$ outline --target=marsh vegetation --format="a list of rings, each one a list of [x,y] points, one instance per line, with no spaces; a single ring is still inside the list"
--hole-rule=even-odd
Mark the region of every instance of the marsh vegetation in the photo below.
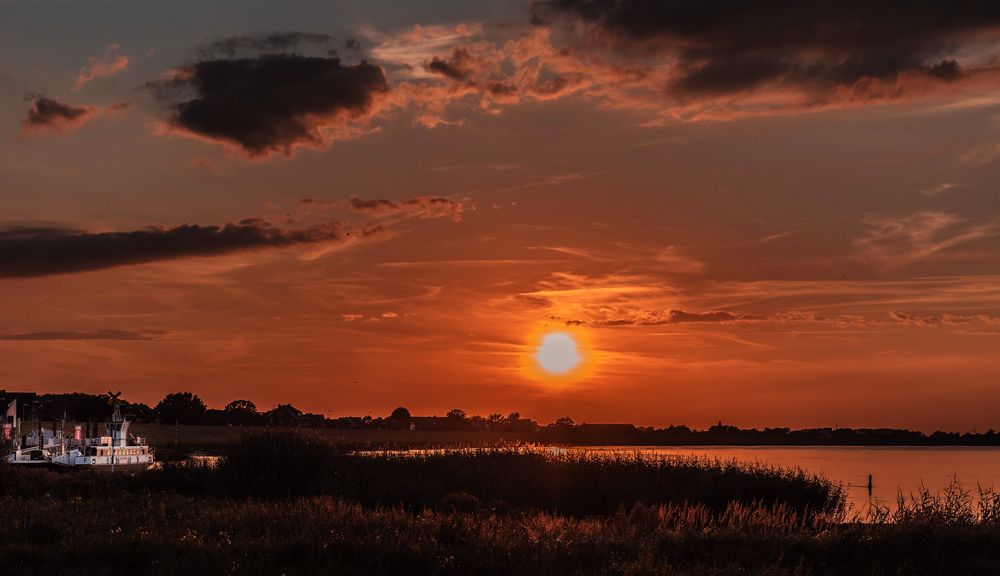
[[[221,465],[175,464],[131,475],[0,469],[0,504],[5,512],[0,557],[17,574],[59,574],[72,557],[75,574],[141,573],[146,574],[637,574],[984,574],[1000,570],[1000,496],[989,492],[976,499],[956,485],[939,496],[925,492],[907,500],[896,510],[847,511],[842,487],[804,473],[743,464],[687,459],[656,459],[634,454],[586,455],[507,449],[476,449],[403,455],[389,452],[358,453],[356,446],[335,445],[318,436],[269,433],[248,436],[230,445]]]

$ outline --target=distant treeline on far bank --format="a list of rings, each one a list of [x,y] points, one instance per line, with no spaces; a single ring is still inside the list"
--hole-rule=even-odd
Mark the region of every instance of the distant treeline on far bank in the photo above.
[[[518,441],[557,444],[592,445],[763,445],[980,446],[1000,446],[1000,434],[994,431],[964,433],[937,431],[930,434],[903,429],[879,428],[751,428],[747,429],[719,423],[703,430],[694,429],[684,425],[673,425],[662,428],[637,426],[623,423],[579,423],[567,416],[544,425],[515,413],[510,414],[470,415],[460,409],[454,409],[442,416],[414,416],[404,407],[398,407],[386,416],[346,416],[332,417],[304,412],[289,404],[279,404],[270,410],[260,411],[253,401],[242,399],[234,400],[221,409],[209,408],[199,396],[190,392],[169,393],[154,406],[120,399],[121,410],[133,421],[150,424],[386,430],[425,432],[455,431],[497,433]],[[41,394],[0,390],[0,410],[15,407],[21,420],[44,423],[69,422],[101,422],[111,417],[112,408],[110,396],[81,393]]]

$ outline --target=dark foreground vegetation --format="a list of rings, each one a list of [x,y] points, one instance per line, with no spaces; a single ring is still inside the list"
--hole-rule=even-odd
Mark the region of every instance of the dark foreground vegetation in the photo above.
[[[741,465],[689,460],[659,460],[622,455],[602,458],[507,450],[475,450],[404,456],[381,453],[358,454],[313,436],[272,433],[247,437],[232,445],[220,466],[173,465],[132,475],[68,473],[0,467],[0,501],[4,517],[0,534],[0,563],[12,574],[536,574],[759,574],[764,575],[987,574],[1000,572],[1000,496],[989,493],[975,506],[969,494],[955,487],[939,498],[926,494],[903,504],[898,512],[874,511],[859,519],[845,511],[841,488],[805,474]]]

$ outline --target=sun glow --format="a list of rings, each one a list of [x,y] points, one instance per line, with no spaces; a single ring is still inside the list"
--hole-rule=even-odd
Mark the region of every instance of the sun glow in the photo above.
[[[571,335],[563,332],[556,332],[545,335],[536,353],[536,360],[543,370],[549,373],[561,375],[571,371],[580,363],[581,359],[577,344]]]
[[[592,331],[580,326],[566,326],[554,325],[550,322],[540,322],[527,331],[524,343],[520,348],[518,369],[523,376],[542,385],[545,389],[565,391],[573,389],[594,376],[605,358],[594,338]]]

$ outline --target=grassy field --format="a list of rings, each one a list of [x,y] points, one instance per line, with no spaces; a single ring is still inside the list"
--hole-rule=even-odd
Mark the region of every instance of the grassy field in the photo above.
[[[319,434],[294,435],[282,432],[245,436],[226,448],[226,457],[217,468],[179,463],[132,475],[91,472],[68,473],[0,467],[0,560],[5,570],[17,575],[54,574],[395,574],[758,575],[762,576],[1000,574],[1000,496],[989,493],[975,507],[969,495],[956,486],[939,498],[926,493],[902,505],[898,512],[876,511],[863,519],[845,517],[841,487],[800,472],[694,460],[658,460],[623,454],[612,457],[556,455],[506,449],[479,449],[406,457],[376,452],[359,455]]]

